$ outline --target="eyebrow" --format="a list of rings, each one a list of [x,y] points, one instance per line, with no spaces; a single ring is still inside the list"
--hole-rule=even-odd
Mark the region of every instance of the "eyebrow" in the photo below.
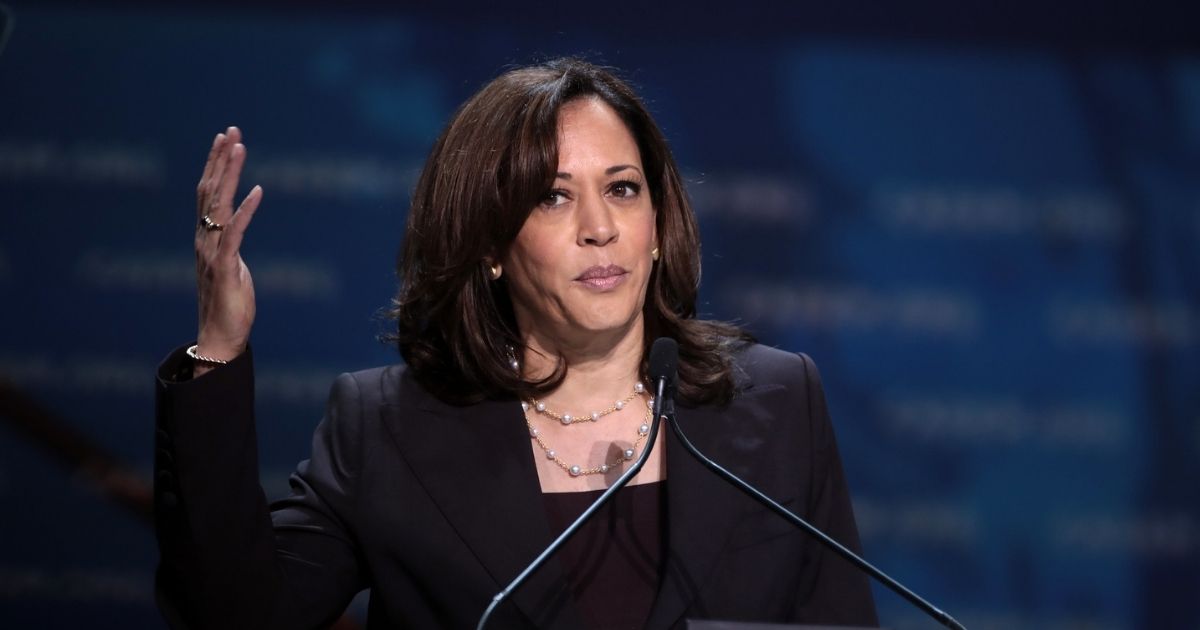
[[[620,164],[609,167],[605,171],[605,175],[610,175],[629,169],[640,170],[635,165],[629,164]],[[564,179],[568,180],[572,179],[572,174],[565,172],[556,172],[556,178]]]

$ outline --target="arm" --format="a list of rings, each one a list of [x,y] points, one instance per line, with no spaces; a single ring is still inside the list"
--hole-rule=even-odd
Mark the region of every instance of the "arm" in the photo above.
[[[258,480],[257,445],[253,417],[253,358],[249,348],[229,364],[189,381],[172,380],[189,359],[178,349],[160,367],[156,401],[155,513],[161,560],[156,579],[159,606],[172,627],[203,628],[293,628],[328,627],[365,584],[351,531],[344,519],[351,513],[358,451],[359,399],[354,378],[344,374],[335,382],[325,418],[314,435],[312,459],[302,463],[291,479],[292,495],[268,507]]]
[[[361,586],[354,542],[344,519],[350,512],[354,472],[346,463],[355,460],[360,402],[352,378],[345,375],[336,382],[325,419],[314,436],[313,455],[291,478],[292,495],[269,512],[259,482],[254,413],[254,377],[248,339],[256,312],[252,277],[239,252],[245,233],[262,197],[262,187],[254,187],[234,213],[233,203],[246,154],[239,129],[231,127],[214,138],[198,188],[194,237],[199,311],[198,355],[215,359],[193,362],[179,349],[160,367],[156,396],[155,517],[161,557],[157,580],[160,607],[171,626],[195,628],[303,628],[330,624]]]
[[[861,556],[861,547],[849,494],[819,374],[813,360],[801,353],[804,370],[812,464],[810,475],[811,484],[805,517],[812,524]],[[878,626],[878,621],[867,575],[845,560],[813,540],[808,543],[806,554],[812,570],[808,571],[796,604],[796,618],[812,622],[825,621],[864,626]]]

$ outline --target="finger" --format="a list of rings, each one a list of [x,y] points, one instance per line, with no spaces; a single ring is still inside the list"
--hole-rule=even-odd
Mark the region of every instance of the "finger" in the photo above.
[[[232,257],[237,255],[245,233],[261,201],[263,193],[262,187],[256,185],[245,198],[227,226],[220,241],[218,256],[225,256]]]
[[[213,201],[214,206],[210,211],[210,217],[215,221],[226,223],[233,214],[233,200],[236,194],[241,172],[246,158],[246,150],[243,144],[237,143],[232,146],[229,159],[218,191]]]
[[[206,207],[201,210],[212,215],[213,211],[212,205],[215,193],[220,190],[221,183],[226,173],[226,166],[229,160],[232,149],[241,139],[240,129],[231,125],[226,132],[226,138],[218,152],[216,161],[206,191]]]
[[[214,164],[217,156],[226,138],[225,133],[217,133],[214,138],[208,155],[203,173],[200,182],[204,183],[212,176]]]
[[[214,169],[217,157],[223,145],[226,138],[225,133],[218,133],[214,139],[205,166],[204,170],[197,187],[197,202],[198,218],[203,215],[206,209],[206,198],[207,187],[213,174]]]

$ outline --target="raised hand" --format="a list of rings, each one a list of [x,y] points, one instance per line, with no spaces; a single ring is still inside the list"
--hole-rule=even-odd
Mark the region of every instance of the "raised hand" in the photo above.
[[[199,313],[199,327],[196,354],[222,360],[232,360],[246,349],[255,314],[255,298],[251,275],[240,254],[240,248],[246,230],[262,198],[262,188],[256,185],[247,195],[235,213],[232,205],[246,156],[245,146],[241,142],[241,131],[236,127],[229,127],[225,133],[218,134],[213,142],[203,174],[197,187],[197,222],[195,242]],[[198,376],[211,368],[197,363],[194,374]]]

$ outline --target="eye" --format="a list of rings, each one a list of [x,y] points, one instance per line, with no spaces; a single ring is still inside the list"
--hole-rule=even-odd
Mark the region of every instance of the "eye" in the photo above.
[[[613,196],[620,198],[633,198],[637,197],[641,189],[641,185],[637,182],[625,180],[615,182],[610,186],[609,191]]]
[[[543,197],[541,203],[542,207],[555,207],[564,204],[569,200],[566,192],[560,189],[555,189],[547,192]]]

